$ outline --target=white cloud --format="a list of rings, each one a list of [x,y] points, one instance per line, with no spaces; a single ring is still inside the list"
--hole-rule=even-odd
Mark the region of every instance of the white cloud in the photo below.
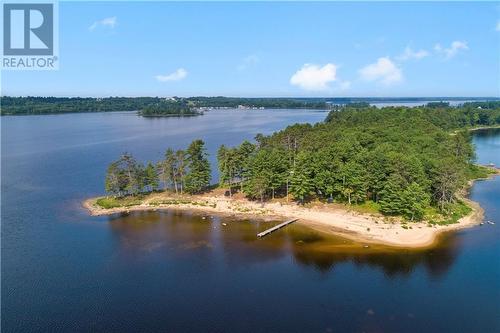
[[[401,81],[403,77],[401,69],[395,64],[391,61],[389,57],[380,57],[375,63],[367,65],[359,70],[359,73],[362,79],[366,81],[378,81],[388,85]]]
[[[496,25],[496,29],[494,30],[499,31],[500,31],[500,21],[498,21]]]
[[[250,67],[255,65],[260,62],[260,58],[256,55],[255,54],[251,54],[244,58],[242,60],[240,64],[237,68],[238,70],[242,71]]]
[[[329,89],[328,83],[336,80],[337,65],[329,63],[322,67],[318,65],[312,64],[305,64],[291,77],[290,82],[292,85],[296,85],[305,90],[314,91],[323,91]]]
[[[184,68],[180,68],[175,71],[175,72],[165,75],[156,75],[155,77],[159,82],[178,81],[183,79],[186,78],[186,77],[188,73]]]
[[[402,54],[395,58],[400,61],[404,61],[412,59],[418,60],[423,58],[429,56],[429,52],[425,50],[421,49],[422,50],[415,51],[408,46],[407,46]]]
[[[449,48],[442,47],[439,43],[437,44],[436,44],[434,48],[436,52],[444,55],[446,59],[449,59],[455,56],[460,50],[464,50],[464,51],[469,49],[466,42],[464,41],[453,41],[450,46]]]
[[[106,27],[113,29],[114,29],[117,24],[117,17],[115,16],[113,17],[111,17],[105,18],[101,20],[95,21],[89,28],[90,31],[94,31],[97,27],[101,26]]]

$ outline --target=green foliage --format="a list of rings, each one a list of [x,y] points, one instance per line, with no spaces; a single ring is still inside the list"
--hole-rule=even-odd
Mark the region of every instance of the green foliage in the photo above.
[[[381,200],[379,201],[380,205],[380,211],[385,214],[390,215],[396,215],[401,213],[403,209],[403,201],[402,194],[403,190],[401,185],[402,179],[397,175],[391,175],[385,183],[385,185],[380,193]]]
[[[176,100],[161,100],[153,104],[148,105],[141,109],[140,115],[145,116],[151,117],[166,116],[193,116],[200,115],[203,113],[190,106],[187,100],[183,99],[178,99]]]
[[[306,198],[312,194],[314,190],[313,173],[311,154],[304,152],[300,152],[297,156],[295,163],[295,166],[292,170],[290,191],[293,196],[298,199],[299,199],[302,204]]]
[[[420,220],[424,217],[425,209],[430,203],[430,195],[417,183],[413,182],[406,188],[404,190],[402,194],[402,205],[401,209],[400,214],[411,220]]]
[[[487,178],[491,175],[495,173],[495,171],[490,168],[478,165],[472,164],[471,163],[465,171],[465,176],[468,180],[483,179]]]
[[[102,208],[107,209],[122,207],[129,207],[139,205],[142,203],[142,197],[140,196],[127,196],[125,197],[106,197],[100,198],[96,200],[96,204]]]
[[[161,99],[156,97],[137,97],[133,98],[129,97],[88,98],[46,97],[1,97],[2,115],[39,114],[64,113],[81,112],[99,112],[122,111],[133,111],[140,110],[149,105],[161,101]]]
[[[142,164],[138,163],[132,155],[125,153],[116,161],[110,164],[107,170],[105,182],[105,188],[108,193],[120,196],[128,194],[137,194],[143,191],[146,185],[150,187],[154,185],[156,181],[156,176],[152,174],[147,175]],[[147,179],[148,175],[151,179]]]
[[[430,224],[447,225],[457,223],[459,219],[469,214],[473,210],[469,206],[462,201],[458,201],[448,206],[448,211],[444,213],[432,207],[428,207],[425,212],[425,219],[429,221]]]
[[[2,115],[17,115],[63,113],[80,112],[139,111],[142,116],[193,116],[203,114],[199,109],[217,107],[235,108],[242,106],[252,108],[304,108],[325,109],[329,108],[325,100],[318,100],[283,98],[249,98],[215,97],[197,97],[183,98],[175,97],[167,99],[156,97],[120,97],[98,98],[76,98],[54,97],[10,97],[6,96],[1,98],[2,110]]]
[[[145,167],[139,163],[128,153],[123,154],[120,159],[110,164],[106,173],[105,186],[106,192],[115,196],[136,195],[140,193],[153,191],[160,188],[160,181],[163,189],[173,190],[177,193],[182,194],[184,189],[190,193],[198,193],[206,189],[210,184],[210,167],[204,145],[203,140],[196,140],[192,142],[187,151],[181,150],[175,151],[169,148],[165,154],[165,159],[154,165],[149,161]]]
[[[435,103],[425,107],[387,107],[379,109],[362,104],[349,104],[345,106],[334,106],[325,122],[312,126],[308,124],[296,124],[268,136],[260,135],[256,137],[257,147],[247,160],[250,166],[246,175],[245,193],[251,198],[266,198],[291,194],[299,201],[315,198],[339,201],[358,205],[370,199],[384,214],[403,216],[409,220],[422,220],[429,205],[435,207],[443,214],[451,214],[457,202],[456,193],[465,185],[467,180],[484,175],[485,170],[473,165],[475,157],[469,133],[464,129],[474,125],[499,122],[500,102],[481,104],[468,103],[455,108],[446,104]]]
[[[194,140],[187,149],[187,164],[189,171],[186,176],[185,181],[185,187],[187,192],[192,194],[201,192],[207,188],[210,184],[211,174],[210,169],[210,165],[208,160],[204,142],[201,140]]]
[[[144,171],[144,181],[145,185],[149,191],[153,191],[157,189],[159,185],[159,181],[158,174],[156,169],[151,162],[148,162],[148,163]]]

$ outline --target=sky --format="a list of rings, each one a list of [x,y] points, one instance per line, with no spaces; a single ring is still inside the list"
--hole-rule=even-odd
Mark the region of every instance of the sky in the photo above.
[[[2,95],[18,96],[228,96],[263,97],[335,97],[500,96],[500,4],[492,3],[383,2],[379,3],[345,2],[294,3],[232,2],[205,3],[155,2],[139,3],[59,2],[59,71],[2,71]]]

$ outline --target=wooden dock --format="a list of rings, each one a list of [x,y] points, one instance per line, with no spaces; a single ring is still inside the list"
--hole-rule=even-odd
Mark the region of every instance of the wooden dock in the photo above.
[[[257,234],[257,237],[261,238],[281,228],[294,222],[298,220],[298,218],[296,218],[284,222],[266,230],[262,232]]]

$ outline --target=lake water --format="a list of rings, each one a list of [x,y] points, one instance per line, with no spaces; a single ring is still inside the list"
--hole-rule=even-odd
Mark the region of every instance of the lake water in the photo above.
[[[82,199],[103,194],[103,177],[107,164],[125,150],[144,160],[159,160],[167,147],[184,148],[195,138],[205,139],[212,157],[220,144],[235,145],[260,133],[270,133],[294,122],[316,122],[324,119],[326,112],[299,110],[247,111],[219,110],[192,118],[141,118],[130,112],[12,117],[2,117],[2,198],[2,262],[2,332],[60,331],[141,332],[167,331],[174,332],[265,332],[500,332],[500,178],[477,182],[471,192],[472,199],[479,201],[486,211],[486,219],[498,222],[447,235],[439,247],[424,251],[391,250],[380,247],[365,249],[360,244],[311,231],[299,225],[292,225],[259,241],[254,235],[272,223],[215,217],[169,211],[145,212],[105,217],[91,217],[81,207]],[[500,163],[500,135],[498,131],[475,132],[474,140],[480,163]]]

